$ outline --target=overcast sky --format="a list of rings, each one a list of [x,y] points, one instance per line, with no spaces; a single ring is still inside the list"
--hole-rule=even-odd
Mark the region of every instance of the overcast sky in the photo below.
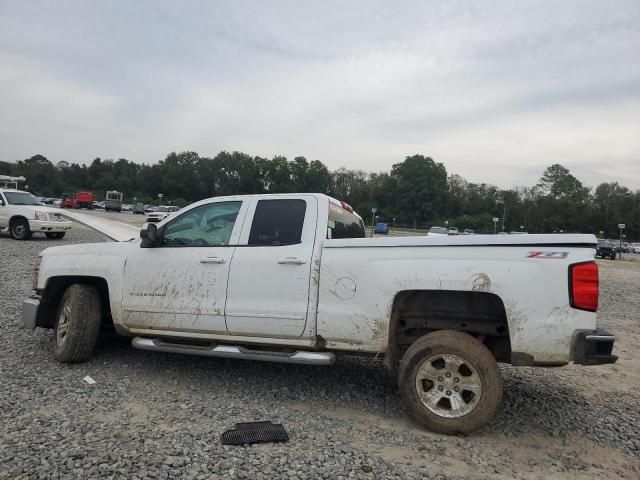
[[[19,160],[40,152],[53,161],[89,162],[96,156],[155,163],[171,151],[193,150],[205,156],[231,149],[268,157],[278,154],[319,159],[333,169],[340,167],[384,172],[407,155],[418,153],[430,156],[470,181],[493,183],[503,187],[534,184],[548,164],[562,163],[588,185],[614,180],[635,189],[640,188],[640,1],[477,1],[358,2],[142,1],[0,1],[0,160]]]

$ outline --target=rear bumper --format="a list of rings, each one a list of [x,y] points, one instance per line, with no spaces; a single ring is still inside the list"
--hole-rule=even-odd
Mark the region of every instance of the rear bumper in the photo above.
[[[574,363],[584,365],[598,365],[615,363],[619,357],[612,355],[613,346],[615,341],[615,336],[604,330],[585,330],[577,332],[573,339],[572,352],[572,359]]]
[[[40,302],[40,298],[35,296],[27,298],[23,302],[23,322],[26,328],[33,330],[36,326],[37,322],[38,311]]]

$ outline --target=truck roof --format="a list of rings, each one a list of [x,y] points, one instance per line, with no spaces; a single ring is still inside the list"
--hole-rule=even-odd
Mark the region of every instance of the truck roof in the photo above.
[[[32,192],[29,192],[22,190],[8,188],[0,187],[0,191],[3,192],[9,192],[22,193],[26,193],[30,194]]]

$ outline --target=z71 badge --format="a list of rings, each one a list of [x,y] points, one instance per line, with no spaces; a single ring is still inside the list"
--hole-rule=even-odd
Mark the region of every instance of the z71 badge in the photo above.
[[[526,258],[534,258],[557,259],[562,259],[566,258],[569,254],[569,252],[564,252],[542,251],[531,251],[526,253]]]

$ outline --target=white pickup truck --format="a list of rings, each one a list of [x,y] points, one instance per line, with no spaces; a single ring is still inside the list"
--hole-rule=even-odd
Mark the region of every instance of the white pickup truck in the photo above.
[[[594,235],[496,235],[366,238],[362,219],[346,204],[321,194],[222,196],[197,202],[157,224],[147,224],[136,240],[129,229],[111,235],[120,242],[46,248],[39,258],[34,279],[34,294],[24,302],[23,318],[26,326],[54,329],[53,355],[61,362],[79,362],[90,358],[102,324],[112,324],[120,334],[130,336],[134,347],[147,350],[269,361],[323,365],[334,363],[336,352],[384,356],[386,364],[397,373],[400,392],[411,415],[426,428],[445,433],[469,432],[491,421],[499,405],[502,391],[498,361],[523,366],[557,366],[569,363],[600,364],[615,362],[612,334],[595,329],[598,298],[598,268],[594,260]]]
[[[60,239],[64,237],[66,232],[72,228],[72,222],[68,221],[56,210],[43,205],[38,198],[28,192],[12,189],[0,189],[0,231],[9,233],[12,238],[19,240],[27,240],[32,237],[33,233],[44,233],[47,238]]]

